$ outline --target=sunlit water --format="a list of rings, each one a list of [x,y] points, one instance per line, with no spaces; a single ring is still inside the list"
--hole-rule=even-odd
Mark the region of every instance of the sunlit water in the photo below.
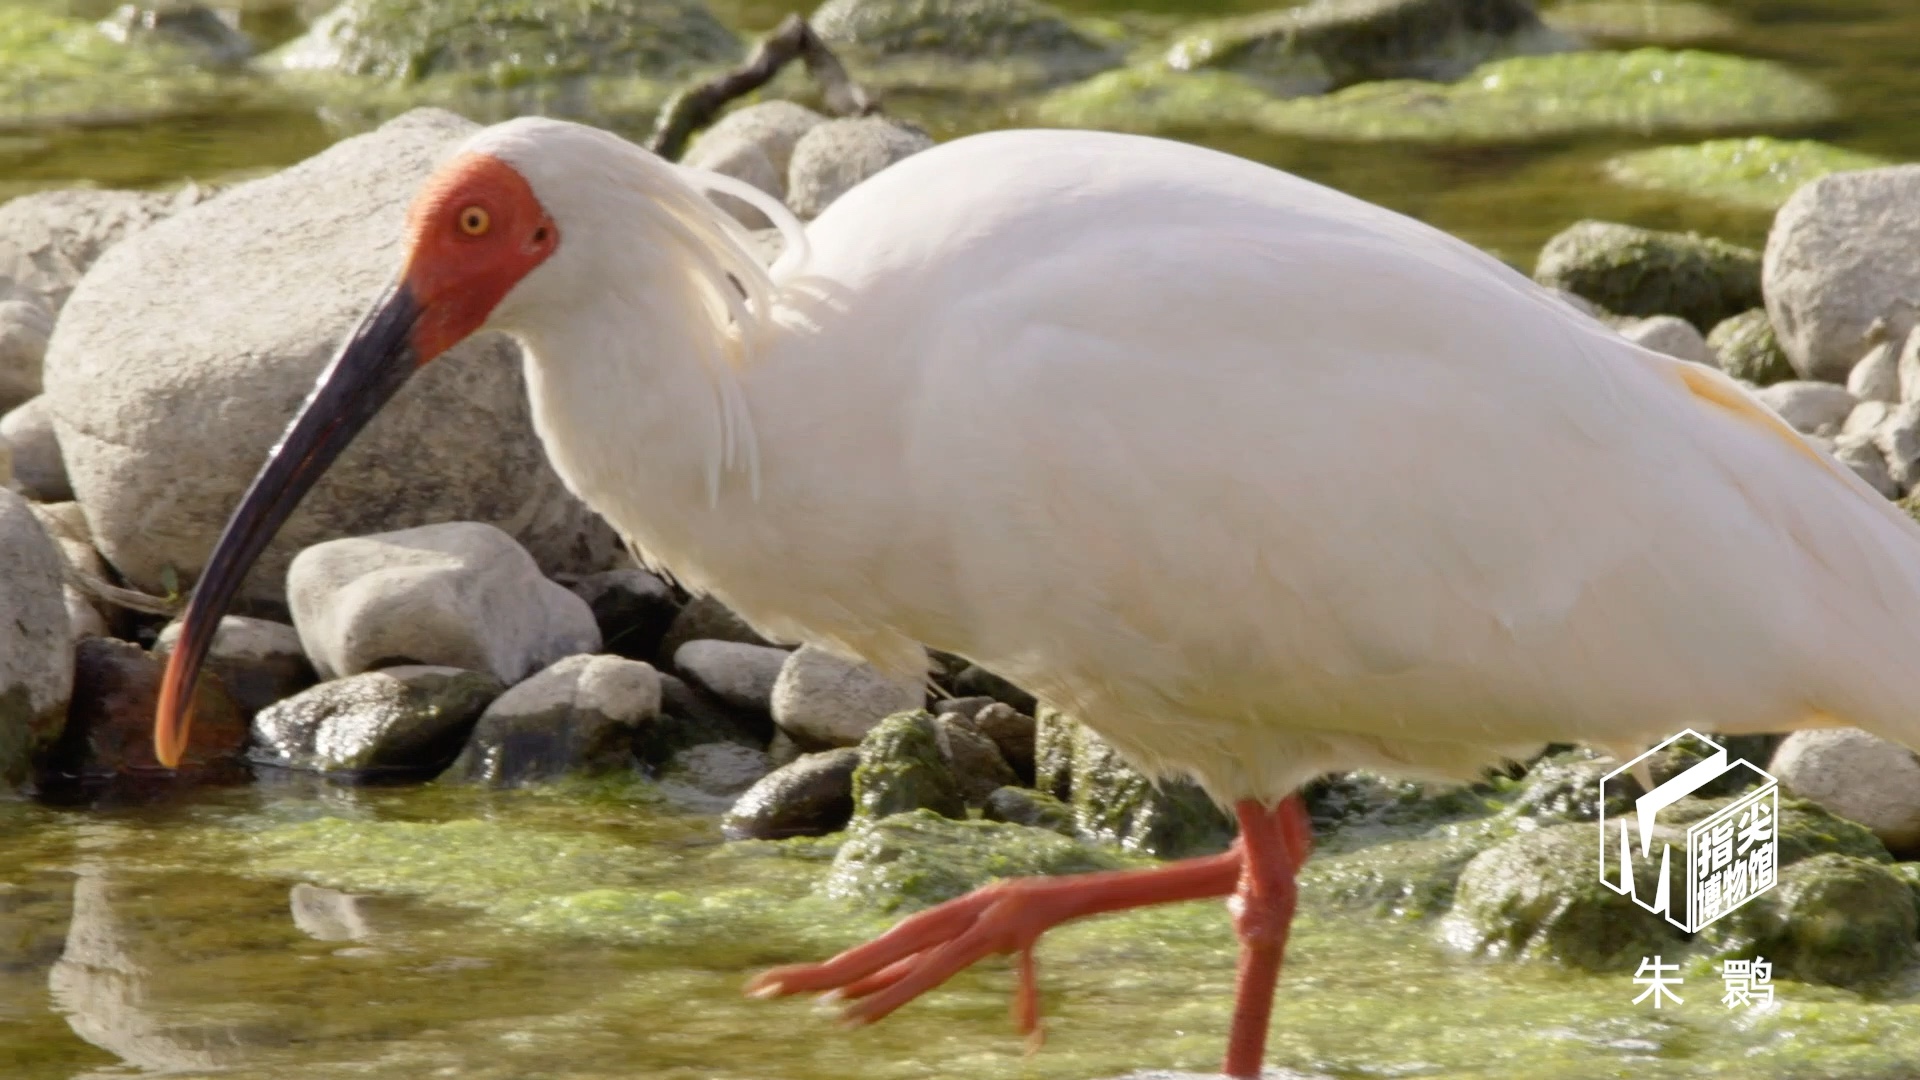
[[[268,787],[177,804],[79,812],[0,804],[0,1077],[24,1079],[121,1076],[590,1078],[1101,1077],[1144,1067],[1212,1067],[1223,1042],[1233,962],[1227,923],[1217,905],[1199,904],[1102,920],[1051,934],[1040,952],[1051,1039],[1032,1057],[1006,1023],[1008,971],[992,962],[871,1030],[843,1033],[809,1002],[752,1003],[738,994],[743,977],[758,966],[819,956],[885,925],[812,895],[818,864],[726,852],[712,823],[627,792],[580,798]],[[1920,1073],[1920,1006],[1785,983],[1770,1012],[1730,1012],[1695,972],[1681,1008],[1634,1007],[1632,980],[1466,960],[1441,948],[1429,924],[1323,912],[1309,903],[1295,934],[1269,1059],[1290,1068],[1343,1077],[1910,1077]],[[1474,150],[1337,147],[1220,130],[1194,137],[1307,174],[1437,224],[1526,264],[1543,238],[1582,216],[1700,229],[1750,243],[1763,238],[1767,215],[1615,187],[1599,174],[1605,156],[1654,143],[1625,137]],[[1789,63],[1826,81],[1845,103],[1840,120],[1805,134],[1896,159],[1919,159],[1920,5],[1906,0],[1728,0],[1747,28],[1726,48]],[[77,183],[156,186],[288,163],[324,147],[336,136],[311,116],[244,112],[151,126],[57,133],[37,146],[0,151],[0,194]],[[769,26],[789,9],[763,0],[721,0],[721,13],[745,29]],[[1149,4],[1146,16],[1195,17],[1259,8],[1257,0]],[[929,120],[943,137],[1000,123],[1000,116],[943,113]],[[1114,15],[1104,0],[1071,0],[1066,7]]]

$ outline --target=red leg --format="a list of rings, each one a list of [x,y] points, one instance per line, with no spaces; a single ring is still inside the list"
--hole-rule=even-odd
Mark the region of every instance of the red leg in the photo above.
[[[1144,906],[1227,895],[1243,877],[1240,843],[1228,852],[1149,869],[1002,881],[911,916],[871,942],[852,948],[822,963],[780,967],[762,973],[748,984],[748,993],[770,997],[821,990],[858,1002],[847,1009],[845,1019],[854,1024],[875,1022],[988,954],[1018,953],[1019,986],[1014,1001],[1015,1024],[1025,1035],[1037,1032],[1039,1016],[1031,948],[1043,931],[1074,918]]]
[[[1289,797],[1272,810],[1253,800],[1236,805],[1244,857],[1239,884],[1229,904],[1242,945],[1237,981],[1235,1007],[1223,1073],[1238,1080],[1260,1076],[1274,994],[1297,897],[1296,876],[1311,847],[1311,826],[1298,795]]]

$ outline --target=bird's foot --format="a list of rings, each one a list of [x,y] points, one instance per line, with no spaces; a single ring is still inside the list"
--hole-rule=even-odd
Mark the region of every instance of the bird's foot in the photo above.
[[[1229,852],[1148,869],[1001,881],[909,917],[879,937],[821,963],[785,966],[764,972],[748,983],[748,993],[761,998],[819,991],[850,1003],[842,1016],[853,1026],[875,1022],[988,955],[1017,953],[1017,986],[1011,1011],[1016,1029],[1038,1044],[1041,1032],[1033,946],[1043,932],[1073,918],[1155,904],[1228,895],[1243,873],[1239,843]]]

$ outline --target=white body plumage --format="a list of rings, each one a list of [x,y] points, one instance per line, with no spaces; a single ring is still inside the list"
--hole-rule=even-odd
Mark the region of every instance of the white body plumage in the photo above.
[[[1720,374],[1637,348],[1480,251],[1417,222],[1255,163],[1170,141],[1089,132],[1005,132],[959,139],[898,164],[841,198],[767,277],[681,169],[592,128],[528,119],[489,129],[470,144],[523,172],[561,229],[560,249],[501,302],[489,324],[524,341],[538,427],[561,475],[654,561],[778,638],[816,642],[899,671],[919,666],[923,644],[972,658],[1092,725],[1148,770],[1194,775],[1220,800],[1277,799],[1322,771],[1365,767],[1452,778],[1554,739],[1632,746],[1689,725],[1736,732],[1849,722],[1914,743],[1920,702],[1920,529]]]

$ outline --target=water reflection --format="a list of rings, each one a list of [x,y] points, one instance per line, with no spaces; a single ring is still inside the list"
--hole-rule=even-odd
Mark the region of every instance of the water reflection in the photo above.
[[[55,1008],[62,1012],[76,1035],[133,1066],[160,1073],[208,1069],[236,1063],[243,1053],[234,1030],[221,1024],[175,1023],[154,1007],[151,992],[154,974],[180,962],[155,939],[160,930],[125,921],[113,902],[114,885],[104,863],[89,861],[76,865],[71,918],[64,951],[49,972],[48,983]],[[122,1075],[117,1068],[85,1076]]]

